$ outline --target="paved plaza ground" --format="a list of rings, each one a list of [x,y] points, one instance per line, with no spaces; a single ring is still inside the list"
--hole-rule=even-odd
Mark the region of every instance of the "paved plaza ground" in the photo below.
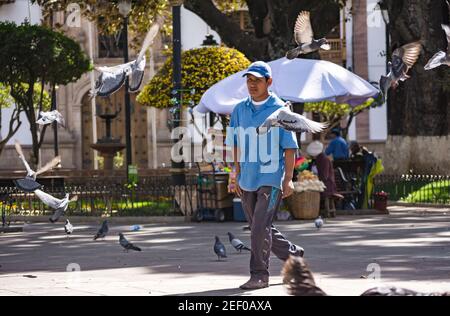
[[[227,232],[232,232],[247,244],[251,234],[243,231],[244,223],[231,222],[223,223],[193,223],[143,224],[142,231],[130,232],[130,225],[139,223],[111,223],[109,236],[103,241],[93,242],[92,237],[98,228],[98,223],[94,222],[74,223],[76,230],[73,236],[66,238],[62,223],[54,225],[43,223],[25,224],[23,233],[0,234],[0,295],[232,295],[287,295],[280,278],[281,262],[273,256],[271,263],[271,287],[257,291],[242,291],[237,288],[248,279],[249,252],[237,254],[227,240]],[[358,295],[368,288],[381,284],[397,285],[420,291],[450,291],[450,209],[405,208],[397,206],[390,208],[391,215],[343,216],[327,220],[322,230],[316,230],[312,221],[277,222],[276,226],[292,241],[303,246],[306,251],[305,257],[315,276],[318,286],[331,295]],[[219,263],[213,252],[214,235],[219,235],[227,247],[228,259]],[[118,243],[118,232],[124,232],[129,240],[144,249],[141,253],[136,252],[124,253]],[[369,277],[380,266],[380,281]],[[80,268],[82,272],[67,272],[68,267]],[[367,272],[368,265],[376,269]]]

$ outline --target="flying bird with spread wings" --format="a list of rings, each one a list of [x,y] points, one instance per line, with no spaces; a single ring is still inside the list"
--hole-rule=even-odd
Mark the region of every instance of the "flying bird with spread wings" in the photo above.
[[[260,127],[258,127],[257,131],[259,135],[265,134],[273,127],[279,127],[284,129],[288,131],[292,131],[298,133],[304,132],[315,133],[319,133],[323,131],[327,126],[327,124],[313,121],[300,114],[292,112],[288,106],[289,101],[286,106],[277,110],[268,117]]]
[[[127,77],[129,77],[129,92],[133,93],[138,91],[143,80],[146,61],[145,54],[148,49],[157,35],[160,27],[159,19],[150,29],[146,36],[139,54],[135,60],[124,64],[108,67],[96,67],[95,69],[100,72],[100,75],[96,82],[94,91],[91,91],[91,96],[94,97],[96,96],[105,97],[109,96],[119,90],[123,85]]]
[[[430,70],[439,67],[443,65],[450,67],[450,25],[446,25],[442,24],[441,26],[444,31],[445,31],[447,42],[447,50],[445,51],[440,51],[437,53],[432,57],[424,68],[426,70]]]
[[[37,120],[36,123],[40,125],[47,125],[52,123],[56,121],[59,124],[63,127],[65,127],[65,122],[64,118],[61,113],[56,110],[52,110],[54,111],[44,112],[40,112]]]
[[[42,187],[36,180],[37,176],[51,170],[57,166],[61,162],[61,158],[62,157],[58,156],[54,158],[40,169],[36,171],[32,170],[24,156],[22,148],[20,143],[16,139],[15,144],[15,148],[18,154],[26,169],[27,173],[26,177],[23,179],[14,180],[15,185],[20,189],[26,192],[33,192],[38,189]]]
[[[387,94],[390,88],[396,89],[401,82],[405,81],[411,77],[407,73],[414,65],[417,61],[419,57],[422,50],[422,43],[419,41],[411,43],[407,44],[397,49],[393,52],[392,61],[388,65],[389,69],[389,73],[385,76],[381,76],[380,83],[380,88],[383,95],[386,100]]]
[[[286,57],[291,60],[296,58],[300,55],[304,54],[308,54],[319,50],[320,49],[326,50],[330,50],[331,48],[326,38],[317,39],[319,40],[314,39],[314,34],[311,23],[310,18],[310,12],[306,11],[303,11],[299,13],[294,29],[294,37],[297,47],[287,52]]]

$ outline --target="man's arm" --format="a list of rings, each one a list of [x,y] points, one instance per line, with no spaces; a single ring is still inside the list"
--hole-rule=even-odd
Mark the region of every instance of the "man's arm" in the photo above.
[[[285,155],[285,173],[283,183],[283,198],[286,198],[293,194],[293,186],[292,181],[295,164],[295,157],[296,149],[287,149],[284,151]]]
[[[239,148],[238,146],[234,146],[233,149],[233,157],[236,174],[236,190],[235,192],[239,198],[240,197],[242,196],[242,190],[239,185],[240,167],[239,159],[240,155]]]

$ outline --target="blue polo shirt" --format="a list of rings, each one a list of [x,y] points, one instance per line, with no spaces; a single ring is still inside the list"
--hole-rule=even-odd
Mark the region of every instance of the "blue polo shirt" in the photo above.
[[[347,142],[341,137],[339,136],[332,140],[326,150],[325,153],[327,156],[332,155],[332,156],[334,160],[347,159],[349,158],[349,150]]]
[[[262,135],[257,135],[256,128],[260,126],[273,112],[283,107],[285,103],[279,98],[275,94],[271,93],[267,101],[256,109],[250,97],[238,104],[235,108],[231,116],[230,125],[227,129],[226,145],[231,147],[238,146],[241,152],[240,161],[241,170],[238,181],[241,188],[246,191],[257,191],[260,187],[267,186],[274,187],[280,189],[283,181],[285,167],[284,150],[289,149],[298,149],[295,133],[287,131],[278,127],[270,129],[269,133]]]

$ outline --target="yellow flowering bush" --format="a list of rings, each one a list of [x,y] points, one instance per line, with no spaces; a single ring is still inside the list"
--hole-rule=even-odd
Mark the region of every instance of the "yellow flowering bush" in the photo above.
[[[183,103],[193,101],[198,104],[203,93],[214,84],[227,77],[248,67],[250,62],[243,54],[235,49],[224,47],[203,47],[186,51],[182,53],[182,88],[189,89],[195,88],[195,96],[188,93],[183,93]],[[172,98],[173,82],[172,57],[169,57],[162,68],[144,88],[137,98],[138,102],[144,105],[160,108],[170,107]]]

